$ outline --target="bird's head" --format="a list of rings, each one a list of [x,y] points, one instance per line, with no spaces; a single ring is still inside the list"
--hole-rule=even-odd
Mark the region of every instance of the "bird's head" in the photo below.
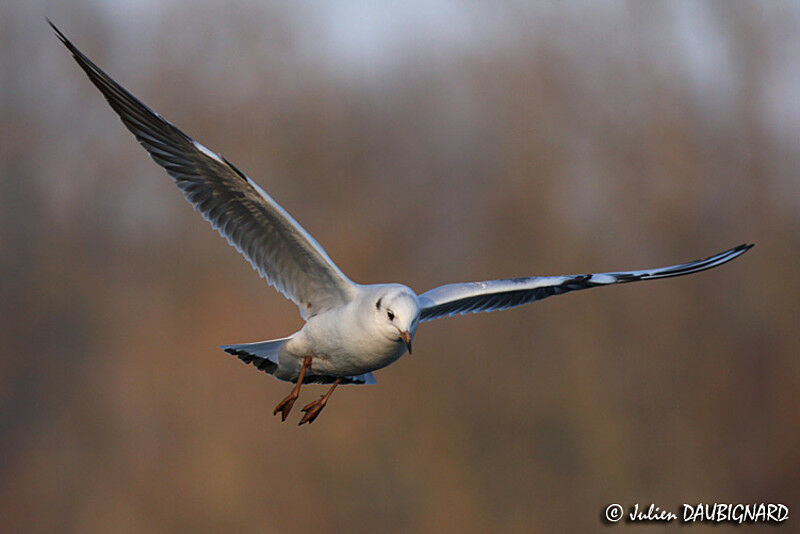
[[[412,347],[411,343],[417,328],[420,311],[416,295],[410,288],[398,284],[386,285],[374,296],[373,309],[379,325],[386,336],[399,343],[404,343],[410,354]]]

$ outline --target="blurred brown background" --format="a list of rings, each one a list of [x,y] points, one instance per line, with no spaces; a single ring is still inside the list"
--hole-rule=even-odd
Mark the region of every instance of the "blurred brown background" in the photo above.
[[[436,0],[397,2],[124,1],[70,0],[65,2],[13,1],[0,6],[0,528],[9,532],[311,532],[584,532],[605,529],[598,519],[606,503],[654,503],[675,509],[683,502],[782,502],[800,514],[800,334],[800,223],[800,7],[794,2],[460,2]],[[421,291],[445,282],[661,266],[706,256],[746,241],[758,246],[732,264],[691,277],[570,294],[516,310],[427,323],[418,334],[413,355],[378,373],[378,387],[342,387],[318,421],[298,429],[295,415],[283,425],[270,412],[290,388],[220,352],[217,345],[282,337],[302,326],[296,307],[267,285],[188,205],[166,175],[144,154],[53,35],[43,18],[49,15],[78,46],[149,105],[250,174],[309,230],[350,278],[363,283],[399,281]],[[308,386],[301,404],[324,390]],[[615,525],[647,533],[657,527]]]

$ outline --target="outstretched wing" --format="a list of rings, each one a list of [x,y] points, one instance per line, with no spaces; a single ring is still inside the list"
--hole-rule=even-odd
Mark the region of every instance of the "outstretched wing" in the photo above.
[[[444,285],[421,294],[419,300],[421,309],[420,320],[426,321],[443,317],[470,313],[503,310],[571,291],[613,284],[679,276],[694,273],[715,267],[734,259],[754,246],[744,244],[705,259],[668,267],[644,270],[607,273],[541,277],[530,277]]]
[[[163,167],[183,192],[186,198],[220,234],[246,258],[260,275],[298,305],[302,315],[306,317],[348,302],[355,291],[355,286],[330,259],[319,244],[280,206],[254,182],[226,160],[192,139],[145,105],[106,74],[78,49],[48,20],[59,38],[120,118],[157,164]]]

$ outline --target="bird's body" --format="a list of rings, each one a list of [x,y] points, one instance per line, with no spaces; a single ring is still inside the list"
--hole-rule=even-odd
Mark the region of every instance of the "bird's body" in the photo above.
[[[570,291],[622,283],[685,275],[716,267],[744,253],[753,245],[742,245],[702,260],[656,269],[561,276],[537,276],[445,285],[417,295],[408,287],[398,284],[359,285],[349,280],[329,258],[323,249],[292,217],[252,180],[221,156],[201,145],[142,103],[100,69],[51,24],[56,34],[150,156],[169,173],[190,203],[236,248],[270,284],[296,303],[306,323],[297,333],[282,339],[221,347],[227,352],[279,379],[297,383],[291,393],[275,409],[285,420],[304,381],[334,384],[323,398],[304,407],[301,423],[313,422],[338,384],[375,384],[372,372],[391,364],[410,350],[419,322],[468,313],[506,309]]]
[[[308,318],[304,326],[285,343],[279,353],[279,361],[274,376],[279,379],[293,381],[297,380],[304,356],[312,355],[312,363],[309,371],[312,375],[325,375],[337,377],[350,377],[368,374],[394,362],[406,352],[407,348],[396,329],[385,328],[381,321],[375,320],[377,310],[376,303],[386,293],[407,296],[407,307],[418,307],[416,296],[409,288],[396,284],[359,286],[358,296],[345,305]],[[414,324],[405,329],[413,340],[417,328],[416,315],[412,310],[407,316],[414,317]]]

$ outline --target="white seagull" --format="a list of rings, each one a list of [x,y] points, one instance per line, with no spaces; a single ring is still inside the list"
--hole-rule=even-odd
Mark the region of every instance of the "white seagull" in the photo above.
[[[285,422],[303,383],[332,383],[330,390],[321,398],[305,406],[300,424],[314,421],[338,384],[375,384],[373,372],[392,363],[411,348],[419,322],[463,314],[507,309],[570,291],[621,283],[679,276],[710,269],[734,259],[753,246],[744,244],[702,260],[667,267],[644,270],[558,276],[537,276],[444,285],[419,295],[403,284],[360,285],[351,281],[331,260],[320,245],[298,223],[261,188],[226,159],[198,143],[140,101],[100,69],[78,49],[48,20],[64,45],[153,160],[166,170],[195,209],[250,262],[259,275],[297,305],[306,324],[297,332],[285,338],[246,344],[226,345],[220,348],[278,379],[295,383],[291,393],[276,406],[274,414],[280,413]]]

